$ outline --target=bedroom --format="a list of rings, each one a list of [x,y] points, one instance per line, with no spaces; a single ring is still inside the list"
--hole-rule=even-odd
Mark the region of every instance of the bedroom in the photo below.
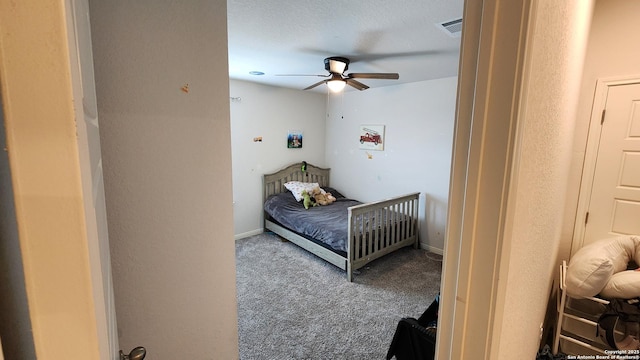
[[[458,26],[452,34],[438,23],[462,17],[462,2],[435,2],[423,1],[407,4],[400,8],[382,1],[364,6],[359,3],[302,3],[272,2],[256,5],[249,1],[237,0],[228,2],[231,130],[233,167],[235,237],[239,238],[262,232],[261,176],[303,160],[315,165],[331,168],[331,183],[350,197],[367,202],[420,191],[420,239],[422,247],[441,255],[443,250],[455,110],[460,35]],[[281,74],[305,74],[324,73],[322,59],[332,54],[351,57],[347,72],[400,72],[400,80],[361,80],[372,87],[363,92],[348,87],[342,92],[332,93],[323,85],[307,91],[300,90],[320,79],[302,76],[277,76]],[[360,127],[364,125],[384,126],[385,147],[380,151],[359,148]],[[302,131],[304,140],[302,148],[288,149],[285,140],[290,131]],[[341,8],[339,15],[331,10],[337,7]]]
[[[144,265],[137,268],[146,279],[142,280],[159,288],[165,286],[168,280],[175,279],[177,274],[182,274],[197,280],[193,282],[201,286],[198,280],[204,280],[204,276],[183,266],[184,262],[176,261],[174,250],[180,254],[185,251],[184,242],[180,241],[178,246],[171,239],[172,235],[156,229],[159,222],[150,220],[142,223],[142,228],[131,226],[129,219],[135,218],[136,213],[141,214],[154,213],[153,219],[171,220],[170,224],[186,233],[193,233],[204,236],[205,231],[198,231],[198,227],[190,226],[202,224],[194,224],[193,218],[198,218],[197,212],[191,212],[189,216],[185,216],[180,212],[181,208],[171,210],[157,206],[156,198],[157,194],[163,194],[162,187],[149,189],[149,177],[140,175],[149,171],[153,174],[162,175],[162,184],[176,186],[188,180],[190,185],[197,185],[197,189],[207,189],[208,184],[204,184],[196,178],[187,176],[190,171],[194,171],[201,176],[202,170],[198,170],[197,164],[187,167],[188,171],[178,176],[173,174],[184,169],[183,161],[193,160],[190,153],[185,153],[184,146],[191,144],[186,142],[180,142],[180,146],[167,147],[167,144],[174,144],[176,139],[182,140],[193,137],[204,142],[205,137],[196,132],[180,133],[175,136],[163,137],[166,131],[175,131],[176,129],[166,122],[158,123],[156,119],[150,119],[140,113],[133,111],[130,117],[126,117],[116,125],[125,130],[113,132],[114,138],[121,139],[119,143],[110,144],[116,154],[127,150],[131,155],[123,158],[124,162],[116,164],[121,166],[115,179],[121,177],[129,184],[138,184],[139,188],[126,187],[121,195],[113,197],[112,201],[116,202],[120,201],[124,204],[130,206],[131,211],[125,206],[117,209],[122,211],[117,221],[123,225],[115,228],[114,237],[122,239],[121,250],[122,254],[135,254],[137,242],[130,241],[134,239],[140,241],[147,252],[145,256],[139,259]],[[183,348],[182,344],[173,344],[155,336],[155,328],[161,327],[172,328],[173,322],[165,318],[154,318],[154,329],[150,330],[147,326],[139,327],[134,320],[139,316],[139,307],[134,303],[126,304],[130,298],[124,297],[122,304],[123,327],[129,334],[133,332],[145,337],[149,343],[154,344],[159,348],[166,349],[166,353],[182,354]],[[164,300],[158,301],[147,293],[151,310],[158,310],[172,308],[174,313],[188,315],[186,321],[190,324],[198,323],[208,330],[215,329],[208,321],[198,322],[191,311],[191,307],[178,308],[170,305]],[[125,91],[129,94],[140,94],[140,89],[153,93],[158,88],[148,87],[141,87],[146,83],[138,81],[139,77],[128,78],[119,76],[114,83],[112,92]],[[125,49],[127,56],[123,56],[123,61],[137,72],[143,70],[139,66],[139,59],[148,59],[153,63],[148,54],[132,51],[138,48],[139,44]],[[508,296],[514,294],[522,299],[538,293],[547,288],[547,279],[533,281],[534,289],[518,291],[509,288]],[[110,31],[111,36],[118,36],[127,37],[131,36],[130,29],[121,25],[111,27],[105,25]],[[530,254],[521,254],[511,260],[511,265],[518,269],[526,268]],[[206,262],[199,253],[202,243],[192,240],[188,256]],[[222,314],[210,315],[211,311],[206,307],[207,321],[213,316],[225,324],[229,324],[228,332],[232,332],[233,319],[227,317]],[[519,345],[520,339],[529,338],[521,336],[523,330],[505,334],[506,338],[512,339],[514,346]],[[211,348],[211,339],[205,339],[189,336],[189,341],[202,345],[205,350]],[[226,263],[223,258],[216,258],[220,263],[220,268],[207,269],[216,273],[227,274],[223,269],[234,265]],[[215,342],[225,349],[229,348],[229,353],[233,353],[233,344],[226,345],[228,338],[221,336],[217,337]],[[539,315],[531,314],[524,321],[531,327],[537,327],[536,319]],[[221,94],[214,103],[222,108],[228,101],[225,94]],[[217,147],[213,149],[207,147],[198,149],[203,153],[220,150],[221,156],[228,154]],[[130,280],[137,281],[130,276],[136,272],[119,273],[122,281]],[[132,190],[145,201],[137,201],[133,204],[129,199]],[[179,331],[175,331],[176,338],[187,340],[187,335]],[[153,166],[141,168],[137,162],[141,161],[150,162]],[[637,72],[631,63],[621,71]],[[175,56],[176,64],[185,58],[181,53]],[[637,30],[617,31],[617,33],[636,34]],[[191,119],[191,112],[186,115],[178,113],[177,117]],[[518,313],[516,309],[510,308],[505,310],[505,314]],[[630,21],[619,22],[629,27],[638,22]],[[202,293],[210,297],[210,288],[202,288]],[[129,120],[140,120],[142,124],[150,124],[145,129],[141,129],[140,123]],[[217,140],[225,142],[225,134],[216,136]],[[153,237],[142,236],[141,231],[152,233]],[[542,255],[553,255],[556,250],[548,250]],[[227,250],[222,243],[214,250]],[[232,237],[229,229],[224,229],[224,235]],[[163,292],[169,299],[173,299],[168,290]],[[168,267],[170,271],[164,271],[158,276],[158,269],[162,270]],[[530,348],[535,341],[528,341],[526,345]],[[209,161],[218,164],[212,155]],[[193,33],[200,33],[200,29],[192,29]],[[539,314],[540,306],[536,304],[535,308]],[[226,284],[222,279],[216,285]],[[200,307],[194,306],[199,310],[205,310],[204,306]],[[162,246],[158,246],[158,240],[162,240]],[[147,14],[147,10],[136,9]],[[189,302],[193,305],[200,305],[200,303]],[[165,52],[160,52],[152,55],[161,55]],[[215,52],[211,50],[211,55],[215,57]],[[172,82],[181,79],[171,78]],[[213,179],[213,176],[208,176],[207,180]],[[38,28],[37,24],[33,24],[33,28]],[[179,221],[172,220],[177,216]],[[169,147],[173,151],[165,151]],[[145,73],[150,77],[154,74]],[[24,20],[28,23],[28,16]],[[522,250],[529,250],[528,246]],[[73,338],[69,343],[73,345]],[[544,274],[549,270],[544,269]],[[629,60],[635,57],[629,56]],[[155,140],[157,136],[161,140]],[[513,274],[521,274],[517,271]],[[127,320],[130,316],[133,320]],[[107,55],[103,58],[109,59]],[[215,79],[221,81],[225,79]]]
[[[516,280],[531,280],[531,289],[527,289],[511,287],[504,289],[502,294],[516,296],[525,303],[528,304],[528,308],[536,310],[526,315],[522,314],[518,309],[513,306],[506,306],[502,313],[510,316],[512,314],[519,314],[526,317],[523,321],[529,326],[513,330],[507,337],[515,340],[509,345],[505,343],[501,345],[507,348],[507,353],[510,347],[514,347],[520,345],[519,339],[532,338],[537,336],[530,334],[539,332],[540,317],[546,307],[546,304],[542,305],[538,299],[540,299],[539,292],[545,292],[551,285],[552,279],[551,275],[546,279],[540,280],[540,276],[536,276],[535,280],[528,277],[531,266],[529,258],[532,254],[543,255],[540,257],[554,256],[556,249],[545,249],[534,245],[539,243],[540,239],[531,239],[531,242],[525,242],[527,246],[517,249],[518,253],[506,258],[512,268],[523,270],[510,273],[511,277],[516,277]],[[241,94],[230,93],[230,97],[241,97],[241,102],[231,102],[229,105],[235,109],[250,101],[257,98],[251,96],[245,97]],[[245,142],[248,148],[261,145],[253,143],[252,139],[257,136],[261,136],[261,134],[254,134],[251,130],[240,140]],[[535,270],[537,274],[550,274],[556,269],[548,269],[545,264],[536,264]],[[274,136],[275,142],[284,143],[286,134],[276,135]],[[281,166],[277,166],[276,169],[257,169],[252,176],[257,176],[265,171],[271,171],[276,170]],[[379,160],[379,156],[374,153],[374,159],[361,162],[365,164],[372,163]],[[564,233],[561,247],[565,247],[570,241]],[[632,21],[626,21],[622,22],[618,22],[618,24],[630,27],[635,23]],[[291,153],[300,150],[305,151],[305,146],[301,149],[295,149],[288,150],[283,146],[283,150],[287,153]],[[529,348],[535,347],[535,341],[532,340],[524,343]],[[285,101],[277,104],[285,107],[292,106],[292,103]],[[633,34],[638,32],[632,29],[631,30],[621,31],[622,33]],[[628,71],[634,67],[630,64],[625,68],[619,71]],[[577,141],[577,151],[575,151],[576,157],[580,156],[579,151],[580,145]],[[308,136],[309,131],[305,127],[306,141],[313,137]],[[622,9],[621,13],[632,13],[632,11]],[[560,249],[557,253],[567,253],[566,249]],[[256,229],[256,227],[252,227],[242,231],[251,231]],[[567,208],[571,208],[571,200],[568,200]],[[581,131],[586,127],[582,122]],[[267,104],[262,104],[265,109],[268,109]],[[469,344],[472,349],[477,344]],[[601,72],[595,71],[598,73],[610,73],[610,71]],[[365,93],[377,89],[368,89]],[[545,228],[540,230],[549,231],[545,225]],[[579,6],[575,5],[567,5],[567,7]],[[286,124],[287,130],[292,130],[287,128],[291,124]],[[237,206],[245,206],[238,202]],[[519,279],[516,274],[522,274]],[[319,154],[311,154],[317,156],[323,156]],[[572,178],[575,182],[575,173]],[[249,191],[258,191],[256,190],[246,189]],[[251,160],[250,164],[256,163]],[[625,58],[632,59],[632,56]],[[616,48],[616,52],[621,51]],[[267,91],[273,89],[263,89]],[[360,125],[359,120],[356,125]],[[259,198],[258,193],[255,198]],[[478,292],[483,292],[479,288]],[[361,152],[358,149],[356,153]],[[260,220],[251,220],[255,222]],[[326,153],[326,146],[324,150]],[[563,151],[567,149],[562,148]]]
[[[446,68],[451,72],[440,78],[399,84],[394,81],[378,81],[365,91],[345,91],[337,94],[329,93],[324,86],[316,91],[303,91],[299,88],[276,87],[257,83],[263,79],[275,80],[272,74],[256,75],[253,82],[230,78],[231,133],[235,239],[263,233],[262,175],[274,172],[294,162],[306,161],[310,164],[331,168],[331,184],[349,197],[368,202],[384,199],[419,191],[419,223],[421,248],[443,255],[456,94],[457,49],[460,37],[452,37],[429,23],[440,40],[456,48],[452,55],[454,59]],[[378,151],[358,148],[361,125],[384,125],[384,150]],[[287,148],[287,134],[294,131],[303,133],[303,146],[299,148]],[[246,336],[241,332],[241,354],[247,353]],[[350,71],[360,71],[363,61],[350,64]],[[435,55],[422,55],[411,59],[442,59]],[[230,39],[239,24],[229,23]],[[263,57],[270,60],[277,51],[272,50]],[[241,331],[245,323],[246,311],[242,311]],[[306,344],[296,346],[297,351],[304,351]],[[290,63],[282,60],[283,68],[288,70]],[[411,74],[402,72],[401,77],[412,78]],[[318,63],[322,64],[322,56],[315,56]],[[247,306],[239,301],[240,310]],[[251,17],[244,23],[255,23]],[[374,60],[367,65],[379,65]],[[290,47],[300,47],[299,42]],[[229,67],[239,67],[232,62]],[[251,36],[251,43],[258,40]]]
[[[415,191],[420,191],[420,237],[422,247],[441,255],[443,251],[455,103],[456,76],[404,85],[388,86],[330,96],[290,89],[273,87],[239,80],[230,80],[230,97],[240,99],[231,102],[231,128],[233,168],[235,237],[240,238],[262,232],[261,184],[263,174],[275,171],[293,162],[302,161],[332,169],[331,183],[350,197],[370,202]],[[386,145],[383,151],[361,150],[358,141],[359,127],[366,124],[385,124]],[[288,130],[303,130],[303,148],[287,149],[286,140]],[[327,101],[339,114],[325,121]],[[262,141],[252,141],[257,137],[262,137]],[[348,181],[357,176],[358,181]]]
[[[229,25],[231,78],[230,83],[230,106],[235,239],[263,233],[262,177],[295,162],[306,161],[310,164],[331,168],[331,185],[349,197],[366,202],[375,201],[420,191],[418,217],[421,248],[443,255],[457,82],[457,58],[460,38],[449,35],[429,21],[420,26],[401,26],[404,22],[389,21],[398,33],[430,31],[428,39],[421,35],[420,49],[405,46],[411,40],[389,48],[388,34],[382,35],[373,51],[389,52],[426,50],[435,42],[451,47],[445,56],[437,56],[438,50],[409,58],[402,54],[393,64],[439,61],[447,63],[439,78],[411,82],[415,73],[391,68],[378,61],[359,61],[349,64],[349,72],[362,72],[363,66],[376,67],[381,71],[398,70],[405,82],[363,80],[371,88],[361,92],[348,88],[339,93],[329,93],[324,85],[313,91],[302,91],[303,86],[276,87],[259,83],[278,81],[276,64],[280,63],[279,71],[301,73],[302,69],[291,70],[299,61],[297,52],[295,59],[275,46],[295,48],[319,46],[308,39],[300,27],[309,20],[308,15],[321,11],[320,6],[304,12],[305,5],[290,6],[285,13],[297,13],[296,21],[287,20],[287,26],[298,29],[293,44],[282,45],[290,39],[279,37],[275,45],[268,37],[283,32],[279,27],[263,23],[278,23],[279,19],[260,21],[267,9],[262,6],[250,10],[239,6],[236,1],[229,3]],[[262,329],[251,331],[251,336],[246,335],[247,318],[252,318],[243,297],[239,297],[241,356],[262,345],[266,335],[250,342]],[[368,125],[384,126],[384,150],[360,149],[360,127]],[[340,43],[348,43],[363,36],[362,31],[375,25],[378,13],[374,11],[367,17],[358,13],[358,29],[352,24]],[[270,67],[270,72],[240,80],[234,77],[237,68],[259,70]],[[294,132],[303,134],[302,148],[287,148],[287,135]],[[241,44],[260,44],[249,50],[231,42],[239,37],[234,31],[242,31]],[[322,65],[322,55],[316,53],[306,71],[314,71],[317,64]],[[280,342],[288,337],[287,329],[283,329],[281,336],[273,341],[281,349],[289,348]],[[459,8],[440,17],[432,14],[431,18],[449,19],[462,13]],[[340,33],[340,29],[333,29],[334,21],[321,31],[328,37],[330,32]],[[294,348],[303,353],[313,343],[300,342]],[[331,319],[318,323],[317,328],[331,328]],[[355,50],[346,46],[335,50],[341,55]],[[423,296],[432,299],[437,282]],[[299,83],[315,83],[317,79],[301,77]],[[296,286],[291,285],[291,292],[311,293]],[[283,58],[274,64],[268,60],[279,56]],[[344,346],[339,340],[331,352]],[[421,71],[417,78],[436,71]],[[392,328],[382,332],[391,338]],[[361,56],[366,57],[367,50],[359,50]],[[250,36],[244,34],[244,29],[251,29]],[[302,279],[295,283],[303,285],[308,282]],[[247,285],[238,283],[239,289],[245,289]],[[395,325],[399,319],[393,318],[390,324]],[[318,22],[322,22],[318,15],[312,15]],[[423,283],[425,277],[412,282]],[[250,57],[244,53],[255,51]],[[416,310],[405,308],[406,313]],[[293,310],[290,317],[297,318]],[[426,308],[428,300],[421,305]]]

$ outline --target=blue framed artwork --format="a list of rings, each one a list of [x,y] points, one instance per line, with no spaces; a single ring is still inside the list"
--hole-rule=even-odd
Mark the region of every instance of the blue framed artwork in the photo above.
[[[303,142],[303,135],[302,131],[296,130],[290,130],[288,134],[287,141],[287,147],[290,148],[302,148]]]

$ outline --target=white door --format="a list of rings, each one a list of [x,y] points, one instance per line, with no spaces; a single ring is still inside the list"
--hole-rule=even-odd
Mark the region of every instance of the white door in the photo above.
[[[101,359],[119,360],[119,350],[113,291],[104,189],[95,85],[93,64],[88,0],[66,0],[71,70],[74,89],[74,100],[84,202],[93,290],[95,303]]]
[[[582,246],[586,245],[600,239],[622,235],[640,234],[640,82],[636,81],[612,82],[600,85],[601,98],[594,103],[594,115],[591,122],[597,121],[591,128],[590,140],[595,153],[591,158],[593,171],[591,185],[586,194],[583,229],[579,229],[578,234],[583,233]],[[585,173],[587,180],[590,174]]]

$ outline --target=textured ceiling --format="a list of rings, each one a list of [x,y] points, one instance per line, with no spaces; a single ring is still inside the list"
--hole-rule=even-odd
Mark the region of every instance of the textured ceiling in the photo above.
[[[346,73],[355,72],[398,72],[400,80],[385,80],[361,79],[364,84],[375,87],[455,76],[458,68],[460,37],[453,37],[440,27],[440,23],[462,17],[463,0],[246,0],[228,0],[229,74],[231,78],[296,89],[302,89],[323,79],[315,76],[276,76],[283,74],[327,75],[324,66],[324,58],[331,56],[343,56],[352,60]],[[260,71],[266,74],[261,76],[250,75],[249,71]],[[326,85],[316,87],[313,91],[326,92]]]

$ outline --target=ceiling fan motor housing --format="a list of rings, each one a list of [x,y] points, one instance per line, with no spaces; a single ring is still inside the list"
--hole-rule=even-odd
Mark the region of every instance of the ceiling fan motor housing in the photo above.
[[[346,58],[342,57],[329,57],[324,59],[325,68],[328,72],[341,74],[348,69],[348,67],[350,60]],[[342,69],[341,69],[343,65],[345,67]]]
[[[399,78],[399,74],[395,73],[350,73],[344,76],[344,74],[348,67],[350,60],[345,57],[328,57],[324,59],[325,68],[329,73],[329,75],[311,75],[328,78],[311,85],[303,90],[309,90],[326,83],[334,91],[342,90],[345,85],[349,85],[361,91],[369,88],[370,87],[356,80],[357,79],[387,79],[396,80]],[[333,84],[337,85],[341,85],[338,90],[332,88]]]

